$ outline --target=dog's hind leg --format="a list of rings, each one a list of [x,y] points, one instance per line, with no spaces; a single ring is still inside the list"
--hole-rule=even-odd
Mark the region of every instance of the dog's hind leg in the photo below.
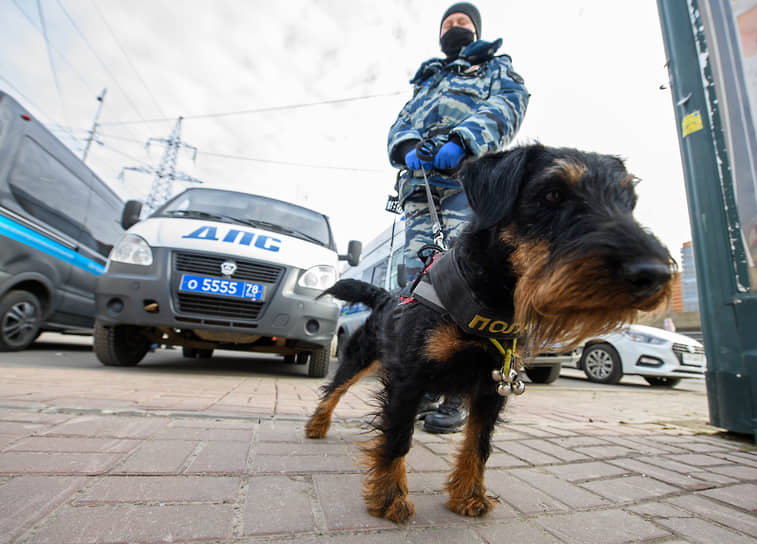
[[[409,450],[411,444],[416,412],[424,392],[417,388],[408,386],[401,394],[392,393],[388,387],[384,394],[384,408],[381,415],[380,436],[368,443],[364,448],[364,463],[368,469],[364,485],[364,498],[370,514],[379,517],[384,517],[394,522],[403,522],[412,517],[416,509],[408,497],[408,489],[405,465],[405,456]]]
[[[447,481],[446,488],[449,494],[447,505],[450,510],[459,514],[474,517],[480,516],[490,511],[494,504],[492,499],[487,497],[484,482],[484,468],[491,449],[490,439],[500,411],[504,405],[505,399],[492,391],[492,395],[480,396],[471,399],[469,416],[466,424],[464,441],[457,457],[455,466]]]
[[[367,375],[375,372],[381,367],[377,360],[362,369],[349,360],[345,360],[338,369],[331,383],[324,387],[322,398],[313,414],[308,421],[305,427],[306,437],[315,439],[324,438],[330,427],[333,412],[344,393],[355,383]]]

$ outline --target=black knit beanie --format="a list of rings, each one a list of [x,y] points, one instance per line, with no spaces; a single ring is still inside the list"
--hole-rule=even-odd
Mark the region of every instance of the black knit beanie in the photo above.
[[[440,34],[441,32],[441,25],[448,16],[454,13],[462,13],[468,16],[473,23],[476,33],[476,39],[481,39],[481,17],[477,8],[472,4],[468,2],[458,2],[448,8],[443,15],[440,24]]]

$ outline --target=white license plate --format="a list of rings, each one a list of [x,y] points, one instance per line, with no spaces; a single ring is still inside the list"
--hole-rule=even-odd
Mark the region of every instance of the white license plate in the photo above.
[[[698,366],[702,366],[704,363],[704,355],[695,353],[683,353],[683,363],[687,365]]]
[[[190,292],[246,299],[254,301],[259,301],[263,300],[264,287],[262,284],[228,279],[223,279],[183,274],[179,288],[179,291],[186,292]]]

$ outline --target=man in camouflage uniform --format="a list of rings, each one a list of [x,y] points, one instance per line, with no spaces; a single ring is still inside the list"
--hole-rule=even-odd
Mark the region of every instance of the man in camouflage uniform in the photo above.
[[[450,176],[466,157],[476,157],[502,149],[513,139],[525,115],[529,96],[521,77],[513,70],[510,57],[506,55],[494,56],[502,42],[501,38],[491,42],[481,40],[481,19],[477,8],[469,2],[459,2],[447,9],[442,18],[440,29],[440,46],[446,57],[427,60],[420,67],[411,82],[414,86],[413,97],[406,103],[389,132],[388,151],[392,165],[403,170],[399,176],[398,190],[405,217],[405,240],[404,253],[408,283],[425,267],[416,253],[425,245],[433,243],[432,222],[429,211],[422,170],[426,170],[445,240],[449,245],[459,236],[470,217],[469,205],[460,183]],[[439,411],[426,416],[424,427],[433,432],[453,432],[460,429],[466,418],[459,399],[447,398]]]

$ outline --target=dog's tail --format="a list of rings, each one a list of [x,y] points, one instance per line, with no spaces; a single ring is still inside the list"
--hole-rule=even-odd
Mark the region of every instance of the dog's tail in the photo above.
[[[331,295],[346,302],[355,303],[359,302],[364,304],[372,309],[374,309],[387,300],[392,298],[388,291],[363,281],[351,279],[342,279],[319,295],[319,297],[327,295]]]

